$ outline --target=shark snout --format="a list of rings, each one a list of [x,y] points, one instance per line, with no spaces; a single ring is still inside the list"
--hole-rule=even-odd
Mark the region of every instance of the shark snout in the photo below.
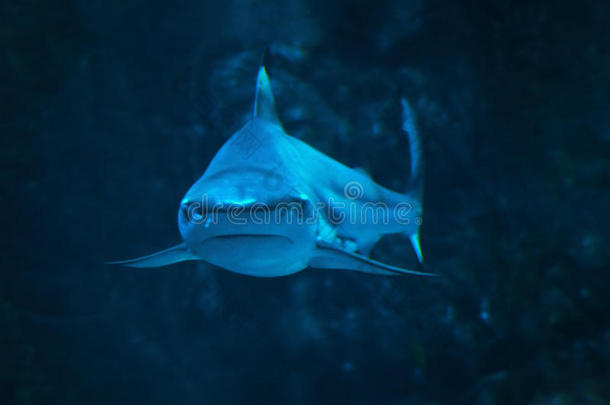
[[[264,228],[259,225],[270,225],[268,224],[253,224],[252,217],[247,204],[239,204],[222,202],[206,197],[192,200],[186,196],[181,202],[178,214],[178,222],[179,228],[184,240],[188,242],[201,241],[223,235],[246,234],[264,233]]]

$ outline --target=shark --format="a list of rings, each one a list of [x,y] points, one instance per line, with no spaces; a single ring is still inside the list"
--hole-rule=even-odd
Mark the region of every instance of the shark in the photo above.
[[[190,188],[180,202],[178,213],[178,227],[183,240],[180,244],[146,256],[108,263],[140,268],[158,267],[189,260],[202,261],[236,273],[259,277],[287,276],[308,268],[347,270],[383,275],[408,275],[431,276],[436,274],[402,268],[370,258],[371,250],[384,235],[398,233],[408,238],[419,262],[424,264],[420,242],[424,175],[421,143],[413,110],[404,98],[400,99],[402,111],[402,128],[408,139],[411,166],[409,184],[403,192],[393,191],[377,183],[362,170],[344,165],[297,138],[286,133],[277,115],[271,84],[266,68],[263,63],[258,71],[253,112],[246,124],[231,136],[217,152],[202,175]]]

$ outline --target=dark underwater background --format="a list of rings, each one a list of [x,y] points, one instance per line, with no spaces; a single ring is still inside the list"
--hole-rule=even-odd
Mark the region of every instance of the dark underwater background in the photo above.
[[[610,2],[589,0],[579,1],[298,0],[276,1],[250,0],[157,2],[137,0],[8,0],[0,3],[1,155],[3,253],[0,257],[0,402],[4,404],[498,404],[610,404]],[[251,114],[256,73],[265,47],[279,114],[287,131],[347,165],[363,167],[381,184],[400,190],[409,174],[408,147],[400,128],[399,96],[406,96],[416,112],[424,145],[426,174],[422,247],[426,259],[423,270],[440,274],[440,278],[385,277],[342,271],[306,270],[291,277],[256,279],[191,261],[148,271],[105,265],[104,261],[140,256],[180,242],[176,219],[179,201],[222,144]],[[373,257],[408,268],[419,268],[408,240],[391,236],[374,249]]]

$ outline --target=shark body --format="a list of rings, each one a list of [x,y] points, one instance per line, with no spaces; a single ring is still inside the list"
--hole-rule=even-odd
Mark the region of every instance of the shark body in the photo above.
[[[382,263],[368,257],[372,247],[384,234],[401,233],[408,237],[420,262],[422,257],[419,241],[419,230],[421,222],[423,169],[420,144],[412,111],[406,101],[402,99],[403,129],[409,136],[411,159],[411,183],[406,193],[395,192],[376,183],[360,170],[350,168],[320,152],[304,142],[287,134],[276,115],[272,90],[264,65],[258,73],[254,111],[251,119],[221,147],[200,179],[195,182],[181,201],[177,222],[184,243],[147,256],[113,263],[134,267],[157,267],[187,260],[201,260],[234,272],[261,277],[283,276],[301,271],[307,267],[350,270],[387,275],[405,274],[432,275]]]

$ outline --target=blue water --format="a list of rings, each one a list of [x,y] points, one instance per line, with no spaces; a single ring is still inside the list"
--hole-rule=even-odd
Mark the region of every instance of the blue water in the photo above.
[[[10,404],[152,403],[158,404],[610,404],[610,298],[610,214],[610,39],[608,2],[436,1],[291,0],[284,2],[233,0],[224,2],[58,1],[3,2],[1,76],[2,112],[0,116],[3,248],[0,282],[0,402]],[[409,176],[408,144],[400,132],[399,96],[409,99],[418,117],[426,164],[422,247],[426,261],[422,270],[440,274],[435,278],[373,276],[352,272],[308,269],[293,276],[267,279],[248,277],[199,263],[187,262],[160,269],[139,270],[105,265],[105,261],[143,255],[181,241],[175,220],[179,201],[227,138],[245,122],[251,112],[256,74],[265,47],[278,111],[287,131],[347,165],[361,167],[387,188],[403,189]],[[419,268],[407,239],[391,236],[374,248],[373,257],[407,268]]]

